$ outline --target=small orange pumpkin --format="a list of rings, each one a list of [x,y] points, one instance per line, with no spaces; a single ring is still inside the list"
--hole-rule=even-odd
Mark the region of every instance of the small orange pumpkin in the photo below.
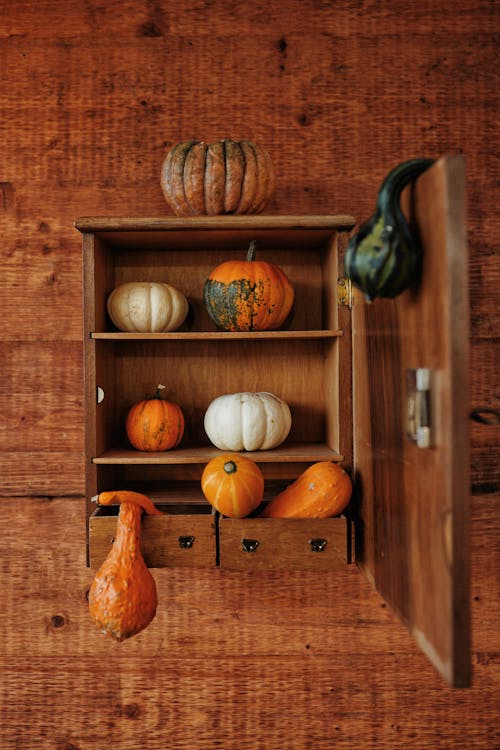
[[[130,491],[102,492],[98,498],[98,504],[105,505],[120,503],[120,508],[115,539],[110,553],[96,574],[89,592],[89,608],[91,617],[103,632],[119,641],[126,639],[142,631],[152,620],[156,614],[157,594],[155,582],[143,559],[140,549],[140,533],[141,517],[143,510],[149,514],[161,514],[146,496]]]
[[[201,478],[201,485],[204,496],[213,507],[223,515],[234,518],[241,518],[250,514],[262,501],[264,489],[264,479],[261,471],[255,462],[248,458],[239,454],[221,454],[213,459],[206,465]]]
[[[282,325],[291,310],[294,299],[294,289],[284,271],[272,263],[255,259],[257,243],[252,240],[245,260],[230,260],[224,262],[212,270],[204,285],[204,300],[209,315],[218,326],[228,331],[251,331],[276,330]]]
[[[126,421],[126,430],[127,436],[134,448],[140,451],[152,452],[169,450],[177,446],[183,437],[185,424],[182,410],[178,405],[161,397],[160,393],[164,386],[159,385],[154,396],[134,404],[129,411]]]
[[[307,468],[296,480],[270,502],[261,513],[261,517],[274,518],[324,518],[339,514],[348,505],[352,492],[351,480],[345,471],[337,464],[328,461],[316,463]]]
[[[266,151],[247,140],[237,141],[226,139],[210,144],[193,140],[177,144],[170,149],[162,165],[160,181],[165,200],[177,216],[236,214],[251,214],[261,212],[274,189],[274,172],[271,160]]]

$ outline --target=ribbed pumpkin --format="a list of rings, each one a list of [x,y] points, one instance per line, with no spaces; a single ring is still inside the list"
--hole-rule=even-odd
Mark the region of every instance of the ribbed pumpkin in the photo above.
[[[253,331],[276,330],[282,325],[290,312],[294,299],[294,289],[284,271],[270,262],[255,259],[257,243],[252,240],[245,260],[228,260],[217,266],[210,274],[204,285],[204,300],[209,316],[221,328],[228,331]]]
[[[183,323],[187,315],[189,308],[188,302],[184,294],[169,284],[157,282],[127,282],[115,288],[108,297],[107,304],[108,312],[112,321],[119,330],[129,332],[165,332],[177,330]]]
[[[177,144],[170,149],[162,165],[161,174],[161,186],[166,201],[177,216],[236,214],[252,214],[261,212],[274,189],[274,170],[268,153],[248,140],[236,141],[228,139],[209,144],[202,141],[192,140]]]
[[[140,529],[142,512],[154,514],[161,514],[147,497],[138,493],[126,491],[100,493],[97,503],[104,505],[120,503],[120,507],[115,538],[110,553],[96,574],[89,592],[89,609],[91,617],[103,633],[121,641],[138,633],[148,626],[156,614],[157,594],[155,582],[143,559],[140,549]]]
[[[126,421],[126,430],[127,436],[134,448],[140,451],[152,452],[169,450],[177,446],[183,437],[185,424],[183,413],[179,405],[162,398],[160,394],[164,386],[159,385],[154,396],[143,400],[133,405],[129,411]]]
[[[214,458],[206,465],[201,478],[201,485],[204,496],[213,507],[223,515],[234,518],[241,518],[250,514],[262,501],[264,489],[264,479],[261,471],[257,464],[250,459],[239,454],[223,454]]]
[[[295,481],[273,499],[264,509],[260,516],[270,518],[324,518],[339,514],[348,505],[352,492],[351,480],[345,471],[337,464],[328,461],[316,463],[307,468]]]
[[[289,406],[274,394],[265,392],[242,392],[219,396],[209,405],[204,418],[204,426],[208,437],[215,446],[222,450],[241,451],[269,450],[281,444],[288,436],[291,426],[291,415]]]

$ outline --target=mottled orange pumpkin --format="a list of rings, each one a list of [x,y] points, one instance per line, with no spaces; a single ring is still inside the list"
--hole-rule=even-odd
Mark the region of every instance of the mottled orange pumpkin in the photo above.
[[[193,140],[177,144],[170,149],[162,165],[161,176],[161,185],[165,199],[173,211],[180,216],[260,213],[274,190],[274,172],[271,160],[266,151],[247,140],[237,141],[226,139],[210,144]]]
[[[294,299],[294,289],[284,271],[272,263],[255,259],[257,243],[253,241],[250,246],[245,260],[228,260],[216,267],[210,274],[204,285],[204,300],[208,313],[214,322],[221,328],[228,331],[252,331],[277,330],[284,322],[291,310]]]
[[[341,513],[349,503],[352,491],[351,481],[347,473],[337,464],[327,461],[316,463],[307,468],[295,481],[273,499],[264,509],[260,516],[270,518],[325,518]]]
[[[140,534],[141,516],[143,511],[153,515],[160,513],[147,497],[138,493],[126,491],[100,493],[97,503],[104,505],[120,503],[120,507],[115,538],[110,553],[96,574],[89,592],[89,609],[91,617],[103,633],[121,641],[142,631],[152,620],[156,614],[157,594],[155,582],[143,559],[140,549]]]
[[[255,462],[243,455],[230,453],[232,454],[222,454],[211,460],[206,466],[202,475],[201,484],[203,493],[208,502],[218,511],[225,516],[236,518],[241,518],[250,514],[262,501],[264,489],[264,480],[261,470]]]
[[[159,386],[154,397],[143,400],[133,405],[128,414],[126,422],[126,433],[133,447],[140,451],[152,452],[169,450],[177,446],[183,437],[185,424],[183,413],[179,405],[160,397],[160,391],[163,386]]]

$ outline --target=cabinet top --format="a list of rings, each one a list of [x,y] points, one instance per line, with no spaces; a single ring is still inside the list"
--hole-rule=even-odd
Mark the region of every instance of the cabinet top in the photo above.
[[[139,217],[81,217],[75,220],[75,226],[81,233],[124,231],[164,231],[173,230],[178,231],[236,229],[290,230],[298,229],[351,230],[357,222],[351,215],[247,215],[243,216],[223,215],[221,216],[199,216],[186,218],[172,217],[155,217],[151,218]]]

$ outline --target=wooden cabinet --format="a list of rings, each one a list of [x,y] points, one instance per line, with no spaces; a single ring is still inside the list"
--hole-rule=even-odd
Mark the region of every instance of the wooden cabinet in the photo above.
[[[250,550],[242,545],[237,523],[225,525],[224,545],[217,544],[223,521],[213,515],[200,490],[200,477],[205,464],[219,452],[209,441],[203,428],[204,414],[212,400],[223,394],[244,391],[269,391],[290,404],[293,426],[287,441],[276,449],[248,454],[260,464],[266,479],[266,498],[272,497],[311,463],[321,460],[343,461],[352,469],[350,378],[350,315],[339,316],[337,294],[339,250],[355,220],[349,217],[234,217],[230,218],[79,220],[77,226],[84,234],[87,451],[87,498],[107,489],[137,489],[150,497],[176,519],[150,518],[144,528],[144,547],[151,547],[147,557],[151,565],[217,565],[224,567],[275,567],[320,568],[346,564],[351,558],[351,523],[346,517],[328,520],[332,535],[322,546],[308,544],[314,537],[307,521],[285,522],[308,543],[280,546],[278,533],[272,550],[269,535]],[[256,333],[230,333],[218,331],[207,313],[203,299],[204,282],[211,270],[223,260],[243,258],[251,240],[258,241],[257,256],[283,267],[295,289],[294,309],[282,330]],[[165,281],[184,292],[191,310],[180,331],[155,335],[117,332],[106,313],[106,298],[118,284],[141,280]],[[159,382],[165,386],[169,398],[181,405],[187,423],[184,438],[176,449],[159,453],[141,453],[132,448],[125,437],[125,417],[130,406],[154,391]],[[89,506],[89,562],[94,566],[104,558],[113,536],[113,517]],[[189,547],[174,543],[165,532],[168,523],[179,539],[194,537]],[[254,519],[262,527],[273,527],[273,520]],[[154,546],[148,534],[160,527]]]
[[[396,300],[367,304],[357,292],[352,303],[350,287],[343,277],[342,256],[354,220],[348,216],[272,216],[141,219],[82,218],[75,225],[83,233],[86,418],[86,474],[90,564],[97,566],[111,545],[115,522],[112,511],[95,510],[90,498],[107,489],[135,489],[146,494],[169,515],[143,519],[143,547],[150,566],[216,566],[239,570],[340,568],[355,560],[410,628],[425,651],[451,684],[468,683],[467,504],[467,311],[462,159],[443,158],[419,179],[415,190],[406,194],[407,210],[416,221],[426,250],[422,283]],[[339,461],[353,476],[355,491],[348,515],[323,521],[216,517],[201,494],[200,479],[204,464],[220,451],[211,445],[203,429],[203,416],[210,402],[219,395],[239,391],[270,391],[286,401],[292,410],[292,428],[288,439],[276,449],[248,454],[263,468],[268,499],[314,461]],[[211,269],[224,260],[243,257],[251,240],[257,240],[259,256],[284,268],[296,291],[294,310],[280,332],[230,333],[218,331],[204,309],[203,284]],[[106,297],[120,283],[138,280],[165,281],[183,291],[190,303],[189,317],[178,332],[159,334],[132,334],[116,331],[106,313]],[[185,412],[186,433],[178,448],[162,453],[141,453],[128,446],[123,426],[128,408],[161,384]],[[430,430],[430,447],[419,447],[408,434],[418,428]],[[423,391],[424,374],[431,387]]]

